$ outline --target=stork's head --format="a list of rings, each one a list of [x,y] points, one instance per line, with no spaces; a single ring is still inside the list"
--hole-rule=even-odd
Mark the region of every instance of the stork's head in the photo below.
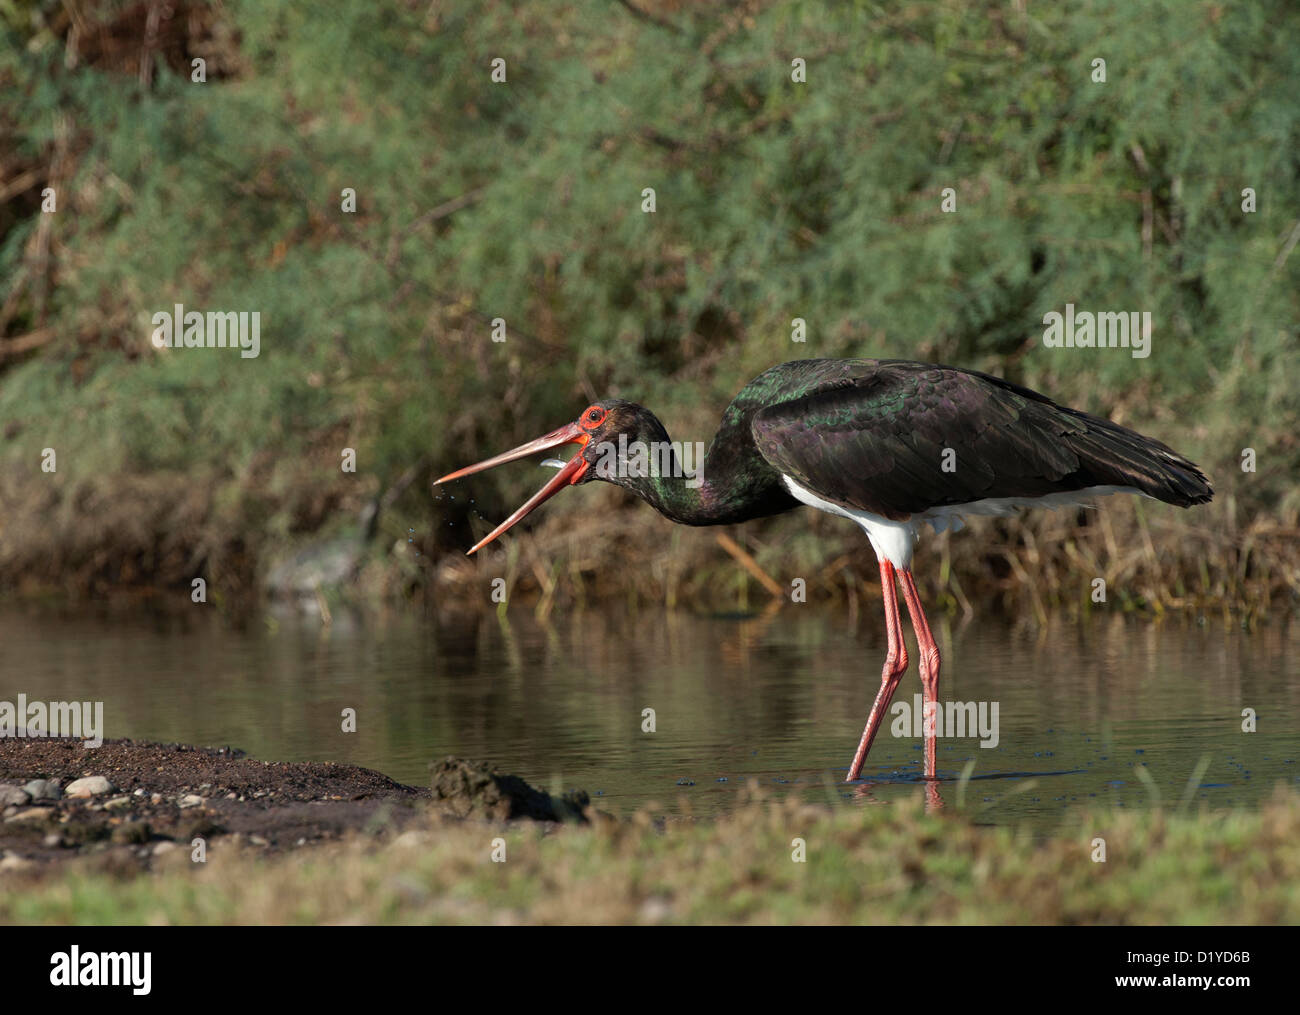
[[[435,481],[436,485],[567,444],[579,444],[579,451],[535,494],[503,522],[467,552],[472,554],[508,530],[541,504],[566,487],[599,479],[637,490],[639,476],[635,470],[619,467],[628,449],[637,443],[668,442],[667,434],[658,419],[642,406],[618,399],[603,399],[588,406],[575,421],[504,453],[445,475]]]

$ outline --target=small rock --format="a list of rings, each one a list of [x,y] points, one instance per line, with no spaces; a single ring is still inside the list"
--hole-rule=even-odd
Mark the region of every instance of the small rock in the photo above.
[[[154,856],[158,856],[178,848],[177,843],[170,840],[164,840],[159,842],[154,846],[152,851]]]
[[[30,807],[19,811],[5,819],[5,823],[32,822],[46,821],[52,818],[56,812],[52,808],[46,807]]]
[[[60,796],[60,790],[58,780],[35,779],[27,783],[23,788],[33,801],[46,799],[51,800],[57,800]]]
[[[256,834],[250,834],[247,839],[251,845],[262,847],[269,845],[268,840],[261,836]]]
[[[203,805],[204,799],[196,794],[190,793],[183,796],[177,801],[180,808],[184,809],[196,807]]]
[[[432,796],[439,809],[448,811],[458,817],[471,817],[495,820],[522,818],[544,821],[586,821],[586,811],[590,802],[586,792],[577,791],[560,796],[553,796],[537,789],[515,775],[503,775],[486,764],[450,757],[430,765]]]
[[[48,848],[63,848],[66,844],[62,834],[57,832],[53,832],[46,835],[43,840],[43,845]]]
[[[65,788],[64,794],[69,797],[89,797],[101,795],[110,792],[113,788],[108,779],[102,776],[91,776],[74,780]]]
[[[137,788],[133,794],[134,796],[141,797],[145,795],[145,790],[142,788]]]
[[[131,798],[128,796],[122,796],[106,801],[103,805],[105,809],[110,810],[129,808],[131,804]]]
[[[23,788],[13,785],[0,785],[0,808],[11,806],[24,806],[30,801],[31,797]]]
[[[21,871],[29,869],[35,866],[34,862],[9,852],[0,862],[0,872]]]

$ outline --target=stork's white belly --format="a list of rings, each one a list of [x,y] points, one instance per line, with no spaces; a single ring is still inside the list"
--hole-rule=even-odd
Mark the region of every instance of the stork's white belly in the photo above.
[[[867,511],[845,507],[823,499],[783,473],[783,481],[793,496],[802,503],[828,513],[853,520],[864,529],[878,558],[887,559],[898,569],[910,569],[920,523],[929,523],[937,533],[951,527],[954,532],[962,528],[962,515],[1006,516],[1023,507],[1093,507],[1089,499],[1119,493],[1144,494],[1136,488],[1119,486],[1096,486],[1070,492],[1029,498],[991,498],[960,504],[942,506],[913,515],[906,521],[893,521]]]

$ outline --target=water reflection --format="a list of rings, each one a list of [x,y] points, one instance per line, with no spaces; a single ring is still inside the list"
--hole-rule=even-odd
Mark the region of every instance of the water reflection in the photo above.
[[[651,800],[670,813],[684,803],[698,815],[732,807],[748,779],[817,799],[896,799],[924,794],[919,739],[892,736],[888,717],[869,758],[860,787],[841,782],[879,680],[884,633],[863,610],[852,630],[842,611],[803,605],[741,618],[658,612],[586,611],[538,623],[523,610],[437,625],[408,616],[383,615],[358,624],[336,616],[333,627],[282,619],[243,633],[226,629],[209,615],[94,619],[0,613],[0,698],[104,700],[107,735],[235,746],[266,759],[347,761],[376,768],[404,782],[423,783],[428,761],[449,753],[487,760],[548,788],[582,786],[607,810],[625,813]],[[963,804],[991,822],[1056,820],[1071,803],[1108,802],[1125,807],[1180,800],[1200,759],[1211,760],[1191,799],[1215,806],[1249,805],[1300,776],[1300,691],[1286,666],[1296,647],[1295,626],[1279,623],[1246,636],[1234,627],[1105,620],[1046,627],[938,621],[934,628],[945,656],[941,700],[999,703],[999,743],[986,750],[973,738],[939,740],[942,797],[952,807],[965,766],[975,764],[959,791]],[[914,666],[900,687],[900,699],[920,692]],[[1258,733],[1242,733],[1242,709],[1257,710]],[[358,732],[342,732],[342,710],[357,710]],[[656,732],[642,732],[651,708]]]

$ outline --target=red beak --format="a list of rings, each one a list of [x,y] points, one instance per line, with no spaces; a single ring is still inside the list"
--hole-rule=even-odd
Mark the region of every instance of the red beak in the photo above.
[[[434,486],[568,443],[586,445],[591,437],[576,423],[570,423],[544,436],[499,455],[453,472],[434,481]],[[502,523],[469,550],[467,554],[472,554],[511,528],[534,509],[564,488],[579,481],[590,466],[580,453],[572,458],[553,478]]]

